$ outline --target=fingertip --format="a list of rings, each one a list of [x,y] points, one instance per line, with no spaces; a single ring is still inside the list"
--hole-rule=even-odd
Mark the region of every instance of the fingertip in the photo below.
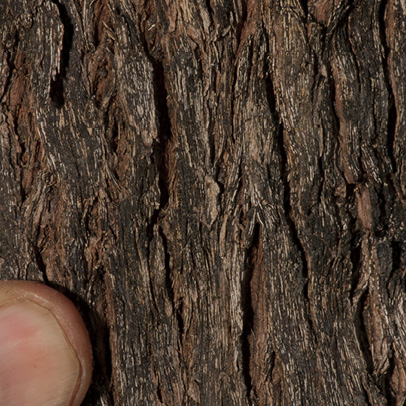
[[[39,306],[49,312],[55,319],[78,361],[79,370],[77,372],[77,381],[74,389],[71,394],[72,398],[68,404],[71,406],[80,406],[85,396],[90,384],[92,373],[92,354],[91,345],[88,332],[82,318],[74,305],[68,298],[58,291],[38,282],[24,281],[0,281],[0,309],[11,308],[14,304],[29,303]],[[27,346],[31,343],[27,342]]]

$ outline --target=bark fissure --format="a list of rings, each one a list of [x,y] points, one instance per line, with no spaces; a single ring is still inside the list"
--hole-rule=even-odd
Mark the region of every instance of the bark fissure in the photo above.
[[[214,14],[215,14],[211,5],[211,0],[206,0],[206,8],[210,16]]]
[[[163,403],[163,402],[162,390],[161,383],[158,375],[157,382],[157,397],[160,402]]]
[[[258,222],[254,226],[251,245],[247,250],[247,265],[244,277],[241,283],[241,304],[243,319],[243,330],[240,338],[241,340],[242,362],[242,372],[247,393],[247,399],[250,405],[251,403],[252,380],[251,369],[251,350],[250,337],[254,329],[254,324],[255,318],[254,309],[252,301],[252,286],[251,284],[254,272],[259,272],[259,267],[264,266],[259,262],[262,258],[258,258],[260,239],[260,226]]]
[[[374,372],[373,363],[373,358],[369,341],[365,319],[365,313],[367,309],[369,297],[369,289],[366,289],[361,296],[359,300],[357,309],[356,318],[358,322],[355,323],[356,327],[356,331],[358,338],[359,345],[364,358],[366,365],[368,374],[373,378],[373,370]]]
[[[291,186],[289,176],[291,176],[285,142],[285,131],[282,118],[277,108],[276,96],[274,90],[274,86],[270,75],[265,74],[265,83],[267,102],[276,126],[275,138],[280,158],[280,164],[281,182],[283,185],[283,207],[286,223],[288,227],[290,235],[300,257],[302,266],[301,269],[304,281],[303,290],[307,310],[311,304],[309,292],[309,286],[310,277],[307,259],[305,250],[299,236],[299,232],[294,217],[294,211],[291,200]],[[307,320],[310,330],[314,331],[314,322],[312,318],[312,312],[308,310],[307,315]],[[269,40],[266,42],[269,44]]]
[[[170,263],[170,257],[168,245],[167,238],[164,233],[162,227],[159,227],[159,234],[162,239],[163,246],[165,258],[165,285],[168,296],[171,303],[172,309],[176,319],[178,331],[180,339],[182,339],[184,332],[184,323],[182,311],[183,310],[183,306],[182,302],[179,303],[176,299],[173,283],[172,271]]]
[[[308,0],[299,0],[299,2],[302,8],[304,15],[307,16],[308,14]]]
[[[282,122],[280,122],[278,129],[277,137],[276,137],[279,148],[281,160],[281,168],[282,180],[284,187],[283,206],[285,215],[285,219],[289,229],[292,240],[298,251],[301,260],[302,268],[302,275],[305,281],[303,289],[305,300],[310,304],[309,291],[309,272],[305,249],[300,239],[298,229],[293,215],[294,211],[291,202],[291,187],[289,177],[289,167],[284,138],[284,128]],[[312,326],[312,321],[310,316],[308,320],[309,322],[311,328]]]
[[[147,230],[148,234],[152,240],[154,226],[160,221],[169,200],[169,181],[172,176],[170,172],[171,168],[169,154],[171,153],[169,145],[171,134],[171,127],[167,102],[167,91],[165,85],[164,68],[162,62],[150,57],[153,65],[153,73],[157,120],[158,120],[158,136],[153,148],[153,155],[158,173],[158,185],[160,193],[159,203],[159,207],[155,209],[148,225]]]
[[[266,61],[269,63],[264,63],[263,67],[264,71],[263,73],[265,80],[265,89],[267,100],[268,105],[272,116],[274,120],[274,122],[281,126],[282,126],[280,117],[279,113],[276,108],[276,98],[273,84],[270,72],[271,72],[271,67],[269,61]],[[265,37],[267,46],[266,49],[266,53],[269,54],[270,52],[270,39],[265,29],[263,32]],[[279,138],[282,135],[284,134],[279,134]],[[279,130],[283,130],[283,128],[279,128]]]
[[[389,366],[383,378],[382,386],[383,394],[388,401],[388,406],[397,406],[396,396],[394,395],[391,383],[392,383],[393,375],[396,366],[395,361],[395,359],[393,355],[393,344],[391,344],[391,351],[390,349],[391,356],[388,358]]]
[[[327,66],[328,68],[328,80],[330,93],[330,99],[329,97],[330,104],[329,109],[331,113],[332,125],[333,134],[338,140],[340,133],[340,120],[336,105],[336,96],[337,98],[336,91],[337,85],[334,76],[333,72],[334,68],[331,61],[332,57],[333,56],[329,55],[330,62]]]
[[[95,329],[98,333],[97,337],[93,338],[94,350],[94,370],[97,371],[93,378],[95,383],[93,391],[91,390],[86,399],[89,399],[89,404],[94,402],[95,399],[104,398],[107,404],[114,404],[113,399],[112,386],[113,373],[114,369],[112,363],[112,359],[111,342],[110,337],[111,333],[105,321],[108,315],[107,309],[104,311],[102,315],[96,314],[89,320],[87,320],[92,312],[88,309],[88,305],[79,298],[75,298],[83,310],[89,310],[84,315],[85,321]],[[104,277],[104,276],[100,275],[99,278],[101,283]]]
[[[403,251],[402,248],[402,243],[398,241],[393,241],[391,242],[392,256],[392,272],[393,272],[401,268],[403,263],[402,258]],[[390,281],[392,275],[392,273],[389,278]]]
[[[50,89],[50,98],[55,103],[56,107],[61,108],[64,103],[64,86],[63,82],[66,77],[69,66],[70,54],[73,44],[74,27],[66,7],[60,0],[50,0],[57,6],[62,24],[64,28],[62,45],[62,49],[59,50],[60,54],[60,60],[59,71],[51,82]]]
[[[352,267],[351,282],[349,297],[354,306],[356,298],[358,301],[363,291],[361,293],[359,284],[363,273],[362,262],[362,237],[358,218],[353,214],[355,213],[348,213],[349,219],[348,227],[351,237],[349,242],[350,254],[350,259]],[[355,189],[354,185],[347,185],[347,200],[352,207],[354,207],[355,201]]]
[[[389,0],[382,0],[378,11],[380,35],[384,53],[383,58],[383,68],[386,87],[389,94],[388,106],[389,108],[388,114],[387,143],[387,148],[392,167],[392,172],[397,172],[396,161],[394,154],[394,144],[397,124],[398,120],[397,113],[397,108],[395,100],[394,91],[391,81],[389,69],[389,58],[390,50],[386,33],[387,27],[385,15],[389,6]],[[389,176],[388,182],[392,182],[392,180]]]
[[[24,186],[24,180],[23,171],[21,171],[19,189],[21,201],[22,206],[27,198],[27,192],[25,187]],[[20,148],[19,159],[22,164],[24,161],[24,156],[27,151],[26,148],[25,142],[20,139],[19,143]],[[17,117],[13,125],[17,133],[17,128],[18,124]]]
[[[241,41],[242,39],[242,35],[244,31],[244,28],[248,22],[248,1],[246,0],[240,0],[241,2],[241,14],[240,19],[237,24],[236,31],[236,36],[238,45],[236,49],[238,50],[243,45]]]
[[[363,385],[362,384],[363,393],[362,391],[364,399],[366,406],[375,406],[373,405],[375,404],[371,403],[369,393],[368,388]]]
[[[170,170],[169,144],[171,136],[171,124],[169,116],[169,111],[167,101],[168,94],[166,89],[164,68],[163,63],[157,60],[153,60],[154,74],[154,87],[156,98],[156,102],[157,114],[159,122],[158,134],[158,141],[156,145],[155,151],[157,158],[157,166],[159,173],[159,186],[161,194],[160,203],[160,208],[164,209],[168,202],[169,198],[169,181],[171,177]]]
[[[15,60],[19,50],[19,39],[18,32],[16,29],[13,34],[9,34],[10,37],[7,45],[5,62],[8,66],[8,72],[1,90],[0,96],[0,100],[8,92],[9,88],[12,83],[13,74],[16,69]]]
[[[284,127],[283,122],[277,109],[276,98],[272,81],[271,76],[265,73],[265,82],[267,101],[269,108],[277,128],[275,135],[276,142],[280,156],[281,169],[280,170],[283,187],[283,205],[286,221],[290,231],[293,241],[299,252],[302,262],[302,272],[303,276],[306,281],[304,289],[306,300],[309,300],[308,291],[308,282],[309,278],[308,267],[305,251],[298,235],[298,231],[292,215],[293,211],[291,204],[291,189],[289,177],[290,171],[285,143]],[[267,42],[269,45],[269,40]]]
[[[47,268],[43,257],[40,249],[36,247],[34,247],[34,255],[36,263],[37,266],[39,271],[41,272],[43,281],[47,283],[49,283],[49,281],[47,273]]]

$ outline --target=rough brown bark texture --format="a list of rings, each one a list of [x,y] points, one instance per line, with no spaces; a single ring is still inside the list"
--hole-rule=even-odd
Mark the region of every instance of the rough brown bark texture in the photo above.
[[[0,278],[39,279],[67,294],[79,306],[90,329],[94,347],[95,378],[85,405],[404,405],[406,393],[406,0],[0,0]]]

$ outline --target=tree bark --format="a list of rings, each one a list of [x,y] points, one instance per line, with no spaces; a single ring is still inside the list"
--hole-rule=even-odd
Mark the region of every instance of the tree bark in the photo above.
[[[88,324],[94,347],[95,374],[85,405],[405,405],[406,397],[406,4],[404,0],[0,0],[0,195],[0,278],[41,280],[68,295],[78,306]]]

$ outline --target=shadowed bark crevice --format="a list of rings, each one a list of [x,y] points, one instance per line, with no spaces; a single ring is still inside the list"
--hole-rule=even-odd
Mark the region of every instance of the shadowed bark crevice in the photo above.
[[[206,8],[210,16],[211,14],[211,17],[214,13],[214,11],[211,5],[211,0],[207,0],[205,1],[206,5]]]
[[[63,82],[66,77],[69,66],[70,54],[73,44],[74,27],[71,18],[65,5],[59,0],[50,0],[57,6],[64,29],[62,45],[62,49],[60,49],[60,62],[59,71],[51,82],[50,89],[50,98],[55,103],[56,107],[61,108],[64,103],[64,86]]]
[[[308,293],[308,280],[309,278],[307,260],[303,246],[298,235],[298,231],[294,220],[292,216],[294,211],[291,205],[291,189],[289,177],[290,175],[290,171],[287,154],[285,146],[284,133],[285,132],[283,123],[277,107],[276,97],[272,80],[269,73],[265,72],[265,86],[268,105],[273,118],[277,126],[275,137],[280,157],[281,168],[280,170],[283,186],[284,195],[283,196],[283,205],[285,214],[285,218],[290,230],[292,238],[300,254],[302,262],[302,273],[306,281],[304,289],[307,301],[309,300]],[[269,45],[269,40],[267,42]]]
[[[389,94],[388,101],[388,106],[389,108],[387,122],[388,122],[387,137],[387,148],[392,167],[392,172],[397,172],[396,161],[394,154],[394,144],[397,124],[398,120],[397,113],[397,107],[395,102],[394,91],[390,78],[389,65],[389,60],[390,50],[386,33],[388,28],[388,24],[386,15],[389,4],[389,0],[382,0],[379,8],[378,15],[380,37],[384,53],[383,58],[383,67],[385,83]],[[387,181],[392,182],[390,175]]]
[[[5,43],[8,45],[5,51],[6,55],[4,62],[8,66],[8,70],[6,70],[7,74],[4,80],[4,83],[1,89],[0,100],[8,92],[10,85],[13,85],[12,78],[14,73],[16,69],[16,59],[19,52],[19,45],[20,41],[18,33],[18,30],[14,29],[14,30],[8,33],[3,34],[5,37]]]
[[[370,399],[368,390],[363,384],[362,388],[363,386],[363,400],[365,401],[365,405],[368,406],[374,406],[374,404],[370,402]]]
[[[92,319],[88,321],[88,325],[93,325],[93,330],[98,332],[97,338],[93,340],[94,350],[93,349],[94,369],[95,371],[93,381],[94,379],[94,391],[90,391],[86,399],[90,404],[94,404],[101,398],[106,398],[110,404],[114,404],[113,399],[112,389],[111,389],[113,373],[112,356],[110,338],[111,333],[105,322],[106,313],[103,317],[94,314],[90,311],[87,313],[92,315]]]
[[[336,95],[337,84],[334,77],[334,68],[331,61],[332,55],[328,56],[330,62],[327,66],[328,71],[327,76],[328,74],[329,94],[330,95],[329,102],[330,102],[329,106],[329,110],[331,113],[332,128],[333,134],[337,140],[339,139],[340,131],[340,121],[338,112],[336,107],[337,93]]]
[[[157,394],[158,400],[162,403],[163,403],[162,388],[161,383],[158,375],[157,380]]]
[[[23,170],[21,178],[19,192],[20,190],[21,204],[22,204],[26,201],[28,194],[27,196],[27,191],[24,184]],[[20,147],[20,152],[19,154],[20,158],[20,162],[23,166],[25,164],[24,159],[24,157],[27,152],[26,144],[25,144],[24,140],[20,139],[19,143]],[[18,132],[17,128],[18,124],[17,119],[14,125],[18,134]]]
[[[248,14],[248,1],[250,0],[240,0],[241,8],[241,15],[236,27],[236,37],[238,41],[238,45],[236,49],[239,49],[241,45],[242,36],[245,27],[248,22],[249,15]]]
[[[309,291],[310,286],[309,284],[310,278],[307,259],[305,250],[299,236],[299,232],[294,217],[295,210],[292,206],[291,197],[291,179],[288,177],[292,176],[289,166],[288,158],[285,143],[285,131],[282,119],[278,107],[271,75],[265,72],[265,86],[267,101],[270,111],[277,128],[275,134],[275,138],[280,158],[280,166],[281,182],[283,185],[283,207],[286,221],[293,242],[298,251],[301,262],[301,268],[304,281],[303,291],[306,302],[306,307],[311,306]],[[308,312],[307,320],[311,331],[314,331],[314,323],[312,319],[312,312]],[[269,38],[267,43],[269,47]],[[270,67],[267,68],[270,72]]]
[[[403,243],[402,243],[398,241],[392,241],[391,245],[392,251],[392,273],[399,269],[403,266],[404,262],[401,258],[404,258],[404,251],[402,247]],[[390,281],[391,277],[389,277]]]
[[[361,296],[358,304],[355,323],[358,339],[363,356],[367,366],[367,370],[371,377],[374,371],[373,364],[373,360],[367,330],[366,321],[365,323],[366,312],[368,312],[367,306],[369,306],[368,302],[369,298],[369,291],[370,290],[366,289]]]
[[[47,283],[49,282],[47,274],[47,268],[42,254],[39,248],[35,247],[34,248],[34,256],[36,263],[37,266],[42,275],[42,277],[43,281]]]
[[[251,369],[251,350],[250,337],[254,329],[254,324],[255,318],[254,309],[252,301],[253,297],[252,292],[253,287],[251,283],[253,279],[253,273],[260,272],[260,268],[263,267],[263,259],[260,250],[260,226],[258,222],[254,226],[251,244],[247,251],[247,266],[241,285],[241,304],[243,319],[243,330],[241,336],[242,366],[242,372],[247,392],[247,399],[250,405],[251,403],[252,380]]]
[[[147,228],[147,232],[150,239],[152,238],[153,228],[161,219],[162,214],[169,201],[169,183],[172,176],[171,170],[172,166],[172,151],[169,144],[171,136],[171,126],[167,102],[167,91],[165,85],[165,81],[164,68],[162,62],[152,58],[151,59],[153,66],[153,75],[156,106],[156,111],[158,123],[158,136],[153,148],[153,153],[154,163],[158,172],[158,184],[160,193],[159,208],[155,209]]]
[[[184,331],[183,308],[183,303],[176,300],[175,291],[174,291],[172,271],[170,264],[170,257],[167,239],[163,231],[162,227],[159,226],[159,234],[162,240],[163,247],[165,255],[165,285],[168,296],[172,306],[173,314],[175,315],[180,339],[182,339]]]
[[[299,2],[301,5],[304,15],[307,16],[308,14],[308,0],[299,0]]]
[[[395,361],[395,359],[393,355],[393,343],[391,346],[391,351],[390,349],[391,356],[388,358],[389,366],[382,380],[381,386],[383,395],[384,395],[388,402],[387,405],[390,406],[397,406],[396,397],[392,388],[392,384],[394,371],[396,366]]]
[[[279,149],[281,160],[281,172],[284,189],[283,187],[284,192],[283,205],[285,215],[285,219],[290,231],[290,234],[293,242],[298,251],[301,261],[302,275],[305,281],[303,290],[306,301],[310,304],[309,291],[309,270],[305,250],[299,236],[299,232],[294,217],[294,210],[291,204],[291,188],[289,176],[290,170],[285,146],[284,135],[284,127],[281,121],[279,125],[276,139]],[[310,326],[312,323],[311,318],[308,319]]]
[[[350,254],[350,260],[352,265],[351,282],[349,297],[354,305],[354,300],[359,300],[360,291],[358,290],[361,288],[359,285],[362,275],[363,270],[362,265],[362,237],[359,222],[354,213],[348,213],[350,218],[348,227],[351,236],[349,244]],[[355,189],[353,185],[347,185],[347,201],[351,207],[354,207],[355,201]]]
[[[362,255],[361,243],[356,233],[351,240],[350,244],[351,248],[350,258],[352,266],[352,277],[350,293],[350,300],[354,302],[355,295],[359,293],[359,288],[360,288],[359,284],[362,274],[362,259],[361,253]]]

